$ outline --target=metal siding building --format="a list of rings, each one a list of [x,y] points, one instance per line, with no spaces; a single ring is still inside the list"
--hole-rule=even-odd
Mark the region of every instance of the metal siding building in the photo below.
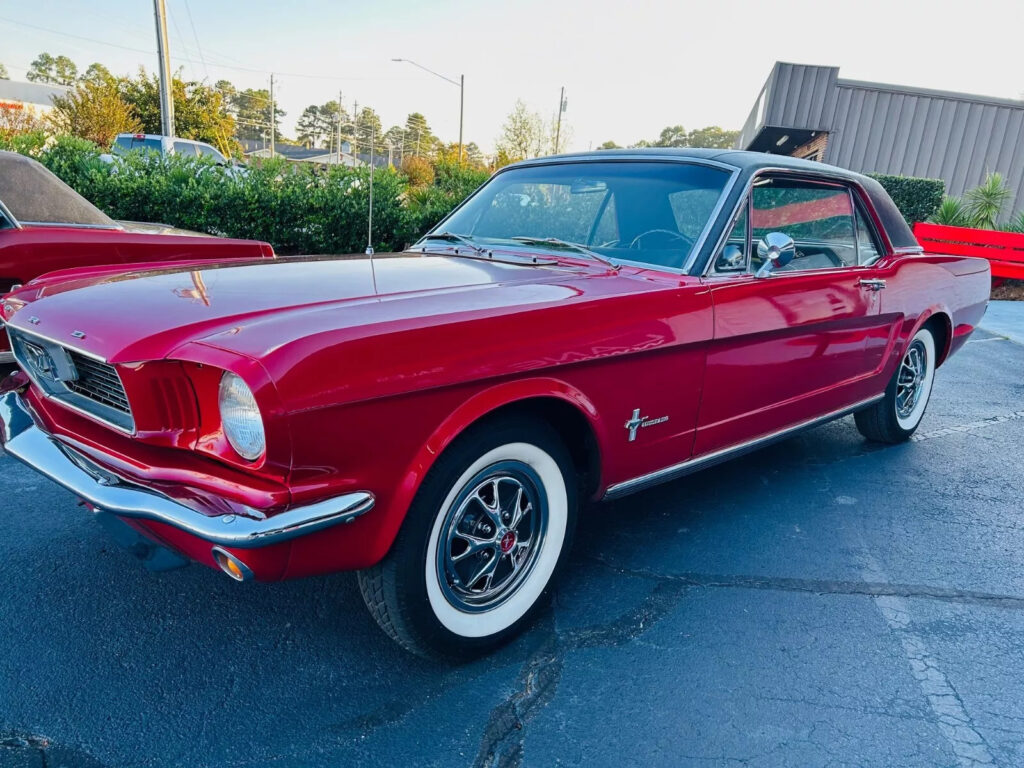
[[[989,172],[998,171],[1015,194],[1011,205],[1002,213],[1006,217],[1024,209],[1024,101],[840,79],[838,68],[777,62],[737,140],[737,148],[807,157],[857,171],[944,179],[948,195],[959,195],[982,182]]]

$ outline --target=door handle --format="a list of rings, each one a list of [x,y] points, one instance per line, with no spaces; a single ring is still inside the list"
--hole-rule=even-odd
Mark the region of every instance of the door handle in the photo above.
[[[882,279],[869,279],[863,278],[859,280],[859,284],[861,287],[868,288],[873,291],[878,291],[886,288],[886,281]]]

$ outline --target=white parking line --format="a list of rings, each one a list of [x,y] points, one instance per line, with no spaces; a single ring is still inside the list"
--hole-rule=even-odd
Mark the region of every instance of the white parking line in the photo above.
[[[939,730],[950,744],[957,757],[958,764],[964,768],[975,768],[992,765],[994,760],[984,739],[977,731],[959,695],[939,666],[938,660],[931,654],[922,638],[913,630],[908,606],[904,598],[893,596],[876,596],[872,599],[893,633],[899,640],[912,672],[938,721]],[[863,556],[865,578],[869,581],[887,583],[888,579],[875,558],[865,552]]]

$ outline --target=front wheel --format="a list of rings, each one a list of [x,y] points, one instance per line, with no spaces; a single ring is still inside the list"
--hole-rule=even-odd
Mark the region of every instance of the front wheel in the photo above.
[[[856,424],[862,435],[871,440],[888,443],[896,443],[906,441],[918,427],[926,409],[932,388],[936,364],[936,348],[933,333],[927,328],[922,328],[912,339],[881,400],[868,408],[855,413]]]
[[[466,660],[504,643],[524,629],[547,596],[549,587],[567,555],[575,526],[578,500],[576,473],[565,445],[547,424],[529,419],[504,419],[486,422],[460,438],[442,455],[423,482],[390,553],[379,565],[358,574],[361,591],[369,610],[385,632],[405,648],[419,655]]]

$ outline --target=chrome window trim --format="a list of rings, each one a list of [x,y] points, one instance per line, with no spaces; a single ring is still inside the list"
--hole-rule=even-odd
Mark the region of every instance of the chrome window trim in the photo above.
[[[415,248],[432,233],[444,231],[444,224],[499,175],[521,168],[530,168],[583,163],[634,163],[638,162],[695,165],[710,167],[725,171],[729,175],[701,233],[695,241],[682,267],[670,267],[644,262],[609,257],[614,263],[674,274],[685,275],[690,273],[705,245],[707,239],[717,220],[741,173],[739,166],[707,158],[677,157],[666,155],[617,155],[613,157],[603,158],[591,156],[571,157],[555,157],[548,160],[532,160],[522,164],[513,164],[498,170],[485,182],[466,198],[423,237],[411,246],[410,250]]]
[[[885,396],[883,393],[829,413],[759,437],[748,441],[700,456],[609,486],[604,493],[603,500],[612,500],[666,482],[682,477],[707,467],[730,459],[786,438],[804,430],[812,428],[845,416],[881,400]]]
[[[758,178],[764,175],[782,175],[797,179],[808,177],[814,181],[821,181],[844,186],[854,195],[853,202],[861,201],[866,212],[874,213],[874,208],[870,205],[869,198],[856,181],[823,171],[798,169],[773,166],[757,169],[749,178],[742,194],[734,206],[730,220],[734,222],[740,207],[750,196],[752,189]],[[907,249],[894,249],[884,231],[881,238],[884,242],[878,258],[901,252]],[[704,278],[735,276],[741,273],[724,273],[720,275],[712,274],[714,261],[710,257],[701,274]],[[731,229],[724,230],[711,253],[718,253],[724,245]],[[750,248],[752,249],[752,220],[747,225],[751,238]],[[751,255],[748,251],[747,258],[748,269],[744,274],[749,274],[749,261]]]
[[[132,425],[131,429],[127,429],[123,426],[109,420],[98,414],[91,412],[48,391],[46,386],[34,376],[31,367],[17,357],[13,341],[10,337],[9,329],[13,328],[20,333],[32,337],[69,349],[104,364],[112,367],[123,390],[124,386],[117,366],[112,365],[93,353],[87,353],[72,346],[39,334],[24,330],[8,322],[8,341],[11,346],[13,356],[19,367],[30,379],[42,397],[84,417],[108,427],[120,433],[130,436],[134,436],[137,430],[130,399],[128,403],[129,411],[127,415]],[[77,395],[85,400],[91,399],[84,395]],[[79,394],[68,390],[70,394]]]
[[[22,229],[22,226],[2,200],[0,200],[0,216],[9,221],[14,229]]]

